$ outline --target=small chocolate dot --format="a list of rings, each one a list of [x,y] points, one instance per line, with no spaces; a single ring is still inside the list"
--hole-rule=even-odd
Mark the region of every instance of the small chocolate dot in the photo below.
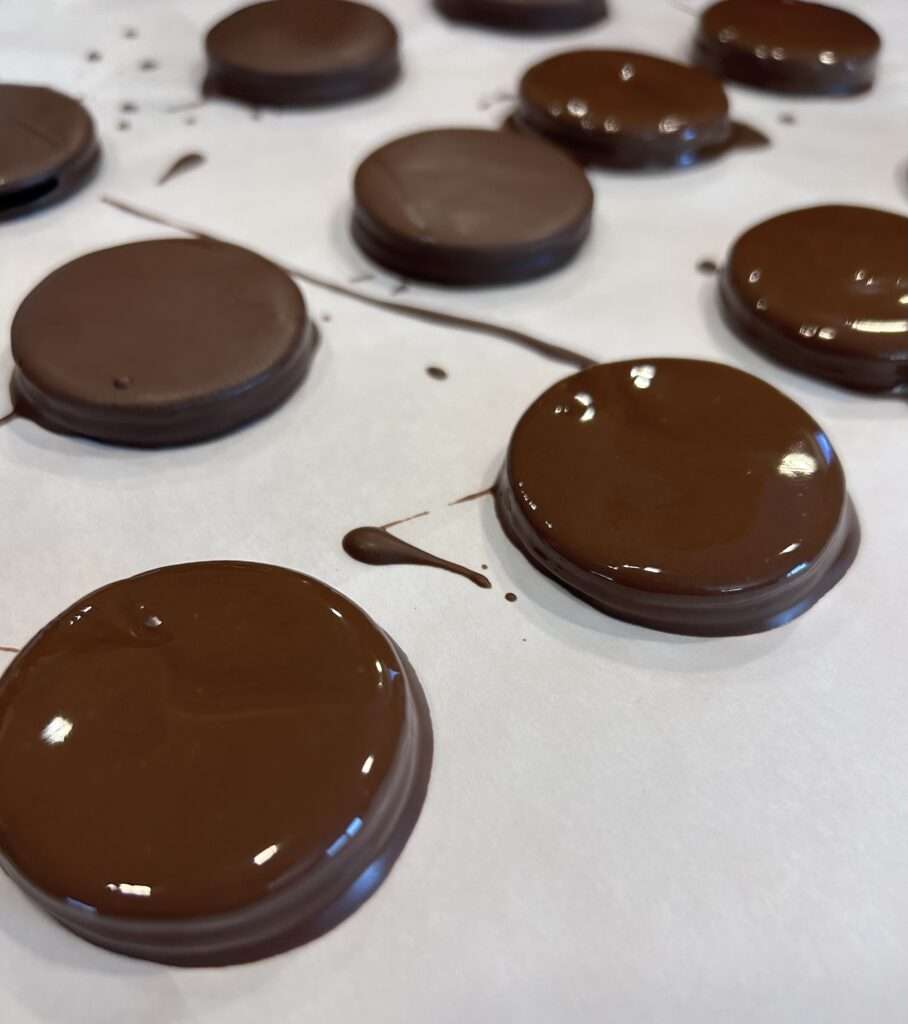
[[[788,113],[781,113],[778,119],[780,123],[788,125],[792,125],[798,122],[794,114]]]
[[[328,323],[332,321],[332,315],[329,313],[323,313],[321,317],[322,321]]]
[[[134,39],[138,37],[138,30],[132,27],[128,27],[123,29],[123,37],[129,39]]]
[[[118,130],[128,130],[130,127],[130,122],[126,120],[120,120],[117,125]]]
[[[128,376],[121,376],[113,379],[113,383],[115,388],[123,390],[128,388],[132,382],[132,378]]]
[[[488,565],[483,563],[480,567],[484,570],[488,570]]]
[[[196,118],[192,116],[185,117],[184,123],[191,126],[196,124]]]
[[[128,102],[124,102],[120,105],[120,109],[122,113],[137,113],[139,108],[135,103],[127,101]]]
[[[435,366],[430,366],[426,368],[426,373],[432,378],[436,380],[446,380],[448,377],[448,373],[442,368]]]
[[[505,600],[512,603],[518,601],[517,595],[511,592],[505,593]]]
[[[102,58],[102,54],[96,50],[91,50],[86,55],[86,59],[90,62],[99,62]]]
[[[160,66],[156,60],[146,59],[141,61],[138,68],[143,71],[150,71],[155,70]]]
[[[715,274],[719,269],[718,263],[711,259],[702,259],[696,265],[699,272],[706,274]]]

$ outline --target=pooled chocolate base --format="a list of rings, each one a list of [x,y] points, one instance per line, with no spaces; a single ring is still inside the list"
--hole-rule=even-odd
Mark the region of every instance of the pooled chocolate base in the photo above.
[[[557,31],[584,27],[603,20],[607,15],[606,0],[536,0],[532,2],[521,2],[517,0],[436,0],[436,6],[444,15],[453,20],[472,22],[498,28],[529,31]]]
[[[174,566],[116,583],[87,596],[42,630],[8,667],[0,682],[0,761],[6,770],[31,769],[19,782],[0,789],[0,812],[8,825],[0,842],[0,865],[46,913],[87,941],[124,955],[180,966],[218,966],[256,961],[316,938],[353,913],[385,879],[413,829],[425,798],[432,759],[432,729],[425,697],[411,665],[392,641],[355,605],[317,581],[273,566],[220,562]],[[73,815],[83,824],[77,850],[63,830]],[[45,826],[50,807],[61,827]]]
[[[540,542],[537,535],[527,526],[503,468],[496,489],[496,513],[503,530],[510,541],[540,571],[582,600],[610,616],[637,625],[679,635],[710,637],[746,635],[767,631],[783,625],[802,615],[841,580],[854,560],[860,545],[861,532],[858,517],[849,498],[826,555],[800,576],[759,593],[727,594],[715,597],[674,597],[639,592],[606,580],[580,568],[560,556],[556,550]]]

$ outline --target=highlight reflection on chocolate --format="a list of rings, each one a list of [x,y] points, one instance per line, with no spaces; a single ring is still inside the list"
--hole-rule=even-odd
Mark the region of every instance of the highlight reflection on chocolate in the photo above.
[[[0,222],[29,213],[64,199],[90,180],[99,163],[100,151],[92,118],[79,102],[52,89],[26,85],[0,84],[0,121],[3,125],[3,144],[0,148]]]
[[[506,534],[533,564],[592,605],[617,618],[669,632],[708,636],[747,634],[776,627],[803,613],[841,578],[856,554],[860,532],[839,461],[824,431],[797,405],[762,380],[723,364],[684,359],[645,359],[594,366],[556,384],[531,405],[516,426],[496,489],[497,514]]]
[[[708,72],[637,52],[602,50],[577,50],[556,55],[528,69],[519,86],[519,107],[515,116],[518,127],[525,127],[577,153],[583,161],[624,168],[687,166],[729,143],[732,133],[728,101],[722,84]]]
[[[787,93],[845,95],[863,92],[872,88],[881,41],[875,30],[855,15],[839,8],[797,0],[720,0],[701,15],[695,50],[696,61],[719,76],[764,89]]]
[[[256,105],[275,106],[303,106],[337,102],[373,93],[389,86],[399,75],[398,36],[394,25],[384,14],[368,5],[345,0],[308,0],[304,3],[284,2],[259,2],[237,10],[216,24],[208,33],[205,43],[209,69],[204,88],[205,94],[226,96]]]
[[[855,389],[886,392],[908,389],[908,218],[881,210],[849,206],[821,206],[788,212],[752,227],[736,240],[723,269],[720,294],[725,315],[735,331],[766,354],[803,372]]]
[[[433,735],[422,690],[405,656],[361,609],[321,582],[286,569],[241,562],[207,562],[167,567],[106,586],[75,603],[40,632],[0,677],[0,862],[15,881],[47,912],[86,940],[130,956],[189,966],[238,963],[273,954],[322,934],[354,911],[384,879],[417,821],[428,783]]]
[[[12,387],[17,410],[51,429],[119,444],[151,446],[191,443],[229,431],[276,408],[301,384],[311,361],[317,337],[298,287],[282,269],[243,248],[209,240],[165,239],[124,245],[91,253],[62,266],[37,285],[22,302],[11,325],[12,351],[16,366]]]

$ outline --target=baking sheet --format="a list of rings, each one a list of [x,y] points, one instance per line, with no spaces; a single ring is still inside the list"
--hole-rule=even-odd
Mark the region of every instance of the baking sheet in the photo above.
[[[847,394],[773,366],[740,344],[717,319],[714,279],[696,273],[698,259],[719,259],[743,227],[785,209],[822,201],[860,202],[907,211],[908,10],[902,0],[865,0],[859,8],[887,40],[877,90],[853,101],[791,100],[730,87],[734,114],[771,134],[774,145],[685,172],[644,175],[593,173],[597,204],[592,240],[572,267],[532,285],[453,292],[410,283],[400,298],[517,326],[604,359],[683,354],[727,361],[765,377],[804,405],[829,431],[841,454],[865,532],[855,567],[808,615],[770,634],[723,640],[670,637],[600,616],[530,568],[502,537],[488,498],[452,507],[447,503],[492,483],[517,415],[566,368],[493,339],[407,320],[310,286],[303,289],[324,341],[304,389],[271,417],[218,441],[173,451],[127,451],[51,434],[23,420],[0,427],[1,518],[0,645],[19,646],[70,601],[105,582],[166,563],[220,557],[270,561],[318,575],[361,603],[404,646],[425,684],[437,736],[431,791],[415,833],[387,882],[350,920],[311,946],[247,968],[184,971],[123,959],[68,936],[0,877],[0,983],[3,1024],[55,1022],[437,1021],[904,1021],[908,997],[908,821],[903,793],[908,762],[908,674],[904,671],[908,478],[906,403]],[[405,77],[390,93],[328,110],[279,114],[216,101],[191,110],[202,74],[201,31],[233,6],[222,0],[6,0],[0,4],[0,66],[5,80],[46,82],[84,96],[98,123],[106,158],[96,182],[65,205],[0,228],[0,318],[4,335],[22,295],[53,267],[93,248],[172,233],[102,203],[109,195],[342,281],[371,272],[361,288],[390,298],[400,281],[368,264],[348,240],[349,180],[360,158],[384,140],[425,126],[499,124],[508,104],[491,101],[542,55],[575,45],[611,45],[682,57],[695,19],[666,0],[612,0],[612,20],[579,33],[525,39],[446,24],[421,0],[384,4],[403,32]],[[487,562],[493,591],[431,569],[365,567],[344,556],[339,541],[349,527],[431,512],[397,530],[404,538],[475,567]],[[162,170],[191,150],[208,162],[158,187]],[[11,368],[7,341],[0,348],[0,376]],[[449,371],[444,383],[425,375],[430,364]]]

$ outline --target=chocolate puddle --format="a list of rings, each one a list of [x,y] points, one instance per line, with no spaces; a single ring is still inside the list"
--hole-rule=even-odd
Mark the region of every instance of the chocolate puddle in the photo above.
[[[343,539],[343,548],[348,555],[358,561],[371,565],[415,565],[442,569],[465,578],[484,589],[491,589],[491,583],[487,577],[464,566],[441,558],[412,545],[377,527],[362,527],[350,531]]]
[[[272,260],[289,274],[307,283],[347,297],[371,306],[434,325],[467,330],[509,342],[544,357],[582,369],[595,365],[597,360],[562,346],[540,339],[520,330],[406,303],[397,302],[368,295],[310,271]],[[174,220],[150,213],[112,197],[104,196],[102,202],[134,216],[198,238],[220,241],[217,237]]]
[[[162,175],[158,180],[157,185],[163,185],[172,179],[172,178],[195,168],[206,162],[205,156],[196,152],[190,152],[176,159]]]

